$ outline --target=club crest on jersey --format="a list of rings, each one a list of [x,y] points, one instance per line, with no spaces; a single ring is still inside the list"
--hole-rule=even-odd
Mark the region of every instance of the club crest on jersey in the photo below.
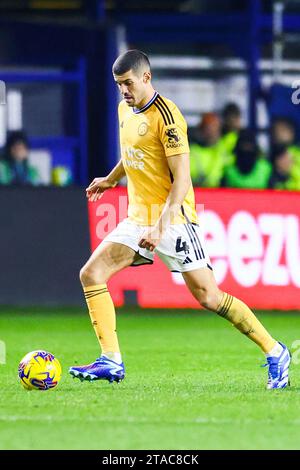
[[[148,129],[148,124],[144,122],[140,124],[138,128],[138,134],[141,136],[143,136],[147,133]]]
[[[176,128],[170,128],[166,130],[165,133],[168,138],[168,142],[166,145],[167,148],[174,148],[183,146],[183,145],[180,141],[180,136],[179,138],[178,132]]]

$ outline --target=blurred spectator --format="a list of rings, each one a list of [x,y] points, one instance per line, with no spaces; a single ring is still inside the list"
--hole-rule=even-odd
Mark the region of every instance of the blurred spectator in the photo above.
[[[300,165],[300,146],[296,142],[296,130],[295,123],[291,119],[284,117],[278,117],[273,120],[271,127],[271,146],[282,144],[286,145],[294,161],[294,163]]]
[[[279,189],[294,190],[300,191],[300,169],[298,165],[294,162],[293,158],[286,145],[282,144],[278,144],[272,147],[270,155],[270,160],[273,165],[273,170],[269,182],[269,188]]]
[[[5,148],[4,157],[0,162],[0,184],[5,185],[38,185],[40,180],[38,172],[36,168],[29,164],[28,160],[29,148],[28,141],[25,133],[18,131],[14,131],[8,137]]]
[[[270,163],[265,158],[261,156],[258,146],[256,142],[255,135],[252,131],[245,129],[240,132],[234,152],[234,157],[235,163],[225,169],[224,178],[222,182],[224,186],[229,187],[253,189],[262,189],[267,188],[272,168]]]
[[[232,154],[227,151],[226,145],[224,143],[221,138],[221,121],[217,114],[213,113],[205,113],[202,118],[200,125],[195,130],[191,137],[190,153],[191,175],[193,183],[203,187],[218,187],[223,176],[225,166],[232,162]]]
[[[222,139],[229,153],[231,153],[235,147],[237,142],[239,132],[242,126],[241,111],[238,105],[230,101],[224,108],[222,112],[222,120],[223,124],[222,129]]]

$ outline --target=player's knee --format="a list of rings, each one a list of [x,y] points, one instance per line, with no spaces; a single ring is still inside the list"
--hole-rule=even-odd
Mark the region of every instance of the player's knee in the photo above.
[[[86,266],[84,266],[80,269],[79,276],[80,280],[82,284],[82,285],[86,285],[86,283],[88,280],[88,270]]]
[[[201,306],[208,310],[215,311],[217,311],[216,310],[218,306],[218,297],[217,293],[209,289],[205,288],[198,288],[195,294],[196,299],[198,300]]]
[[[90,266],[84,265],[81,269],[79,275],[81,283],[83,286],[87,286],[96,284],[100,282],[99,279],[99,273],[98,273]]]

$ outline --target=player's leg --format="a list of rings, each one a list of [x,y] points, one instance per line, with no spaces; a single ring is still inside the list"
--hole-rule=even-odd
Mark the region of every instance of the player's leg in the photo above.
[[[268,388],[284,388],[288,382],[288,369],[290,361],[290,355],[286,347],[274,339],[266,330],[246,304],[234,297],[221,291],[217,285],[210,264],[210,260],[205,248],[205,240],[199,225],[188,222],[187,224],[181,224],[170,226],[155,251],[171,271],[180,272],[191,292],[201,305],[228,320],[241,332],[257,344],[267,356],[267,360],[269,367],[269,375]]]
[[[275,346],[276,342],[258,320],[250,309],[240,300],[232,296],[221,291],[217,285],[212,270],[208,268],[201,268],[194,271],[186,272],[182,273],[184,279],[187,286],[193,295],[203,307],[218,314],[229,321],[241,332],[247,336],[253,341],[258,344],[264,353],[267,353]]]
[[[93,363],[86,366],[74,366],[69,369],[72,376],[87,380],[107,379],[111,381],[115,380],[118,381],[124,379],[124,366],[122,362],[116,329],[116,317],[114,305],[107,287],[106,282],[116,273],[132,264],[136,257],[136,252],[131,248],[123,244],[111,242],[104,242],[98,246],[80,272],[80,278],[89,312],[92,323],[101,348],[101,356]]]
[[[104,242],[98,246],[80,272],[80,278],[92,323],[103,353],[111,359],[120,362],[120,352],[116,330],[116,318],[114,305],[106,284],[109,279],[116,273],[132,264],[136,255],[135,251],[126,245],[110,242]]]
[[[220,316],[231,322],[238,330],[259,346],[266,355],[269,367],[269,375],[268,388],[284,388],[288,383],[288,369],[290,361],[290,355],[286,346],[276,341],[268,332],[247,305],[240,300],[220,290],[216,283],[212,270],[206,267],[182,273],[184,279],[187,286],[193,295],[203,307],[216,313]]]

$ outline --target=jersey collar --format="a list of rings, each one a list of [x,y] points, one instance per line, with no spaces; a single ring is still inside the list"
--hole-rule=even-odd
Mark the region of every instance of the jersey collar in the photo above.
[[[145,111],[146,110],[150,107],[155,100],[158,94],[159,93],[155,91],[154,95],[153,96],[147,104],[141,108],[133,108],[133,110],[134,114],[138,114]]]

